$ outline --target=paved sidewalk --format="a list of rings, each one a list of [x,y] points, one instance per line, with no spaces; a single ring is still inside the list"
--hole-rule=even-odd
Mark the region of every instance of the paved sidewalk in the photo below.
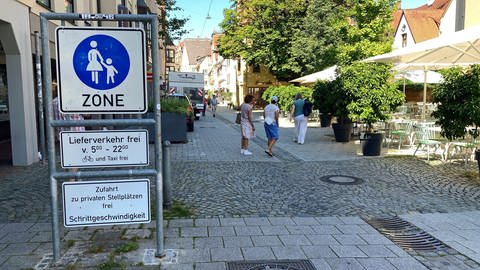
[[[164,223],[165,247],[178,256],[154,265],[159,262],[150,256],[155,247],[153,223],[141,225],[88,227],[61,230],[62,261],[55,267],[47,264],[52,260],[48,254],[52,252],[49,200],[48,169],[39,163],[27,168],[0,167],[0,269],[189,269],[227,270],[227,262],[246,260],[308,259],[318,269],[480,269],[480,202],[480,186],[477,178],[457,172],[462,168],[452,164],[429,163],[409,157],[362,157],[358,142],[334,143],[331,128],[321,128],[310,122],[305,145],[293,143],[293,125],[286,119],[281,120],[280,141],[274,147],[275,157],[271,158],[263,152],[266,142],[259,112],[255,114],[257,136],[250,145],[253,156],[241,156],[239,126],[234,124],[235,112],[220,106],[215,119],[210,112],[195,124],[195,132],[189,134],[189,143],[172,145],[173,197],[194,211],[194,218],[169,220]],[[404,251],[363,220],[372,217],[388,217],[397,215],[426,231],[455,250],[449,253],[427,254]],[[321,181],[322,176],[340,174],[359,177],[364,181],[358,185],[336,185]],[[133,251],[121,252],[131,246],[137,246]]]

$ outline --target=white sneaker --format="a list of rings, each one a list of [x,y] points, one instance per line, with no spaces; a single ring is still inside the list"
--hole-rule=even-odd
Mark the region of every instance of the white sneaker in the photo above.
[[[243,149],[241,149],[241,154],[244,154],[245,150]]]
[[[246,155],[252,155],[253,153],[247,150],[244,150],[243,154]]]

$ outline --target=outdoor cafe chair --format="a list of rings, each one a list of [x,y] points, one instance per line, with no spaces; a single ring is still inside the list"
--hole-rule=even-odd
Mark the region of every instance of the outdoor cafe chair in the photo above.
[[[407,120],[402,120],[402,121],[394,123],[393,122],[394,129],[390,131],[390,139],[387,145],[388,149],[390,144],[395,138],[398,138],[398,149],[401,149],[402,143],[406,140],[410,141],[409,142],[411,146],[412,142],[412,133],[413,121]]]
[[[460,155],[463,160],[465,165],[467,165],[470,159],[474,156],[475,150],[479,145],[479,141],[475,138],[473,138],[470,134],[466,134],[468,135],[462,140],[457,140],[449,142],[447,146],[445,158],[446,160],[452,158],[452,160],[455,156]]]
[[[427,160],[429,160],[431,149],[433,154],[437,153],[437,150],[441,150],[442,141],[435,139],[435,131],[433,126],[428,125],[420,124],[415,127],[415,131],[416,143],[418,144],[413,156],[415,156],[420,147],[427,149]],[[444,157],[445,150],[440,153],[442,161]]]

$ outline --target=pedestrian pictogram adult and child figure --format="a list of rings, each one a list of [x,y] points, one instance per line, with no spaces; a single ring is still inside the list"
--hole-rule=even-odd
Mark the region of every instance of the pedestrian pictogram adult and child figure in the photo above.
[[[106,84],[115,83],[114,75],[119,73],[112,63],[113,62],[111,58],[107,58],[104,62],[104,58],[98,50],[97,47],[98,43],[93,39],[90,43],[91,48],[88,52],[88,64],[85,70],[91,72],[91,79],[95,84],[99,84],[98,79],[99,72],[103,72],[105,67],[106,75],[107,73],[106,80]]]

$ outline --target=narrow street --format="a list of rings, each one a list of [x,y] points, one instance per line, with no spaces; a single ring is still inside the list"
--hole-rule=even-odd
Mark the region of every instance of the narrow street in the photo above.
[[[309,259],[317,269],[479,269],[480,255],[479,237],[480,223],[478,176],[470,177],[457,171],[466,169],[457,164],[441,163],[437,161],[426,163],[421,155],[419,159],[410,156],[386,155],[379,157],[364,157],[358,154],[361,146],[356,143],[334,143],[331,128],[310,127],[304,145],[295,144],[291,139],[294,131],[286,119],[282,119],[279,143],[274,148],[274,158],[264,154],[265,139],[261,121],[257,115],[256,127],[258,135],[250,144],[251,156],[240,155],[240,138],[238,125],[233,124],[236,113],[221,106],[215,119],[210,114],[195,123],[195,131],[189,134],[189,143],[171,145],[172,163],[172,191],[174,200],[184,203],[194,214],[190,219],[174,219],[165,223],[165,248],[177,251],[177,260],[172,263],[164,263],[160,269],[227,269],[227,262],[264,259]],[[51,253],[50,216],[50,196],[46,166],[38,164],[28,167],[6,167],[1,170],[2,183],[0,213],[0,269],[50,269],[38,267],[40,261],[48,260],[45,254]],[[96,269],[109,258],[109,254],[129,235],[135,235],[139,245],[138,250],[113,257],[126,269],[159,269],[144,262],[144,251],[155,247],[153,236],[154,226],[153,222],[145,226],[139,225],[104,227],[92,227],[82,230],[68,229],[62,230],[62,251],[64,264],[56,269]],[[398,216],[433,235],[449,247],[428,252],[405,251],[367,223],[374,218],[387,218]],[[356,181],[350,183],[347,177],[355,177]],[[476,172],[473,162],[469,171]]]

